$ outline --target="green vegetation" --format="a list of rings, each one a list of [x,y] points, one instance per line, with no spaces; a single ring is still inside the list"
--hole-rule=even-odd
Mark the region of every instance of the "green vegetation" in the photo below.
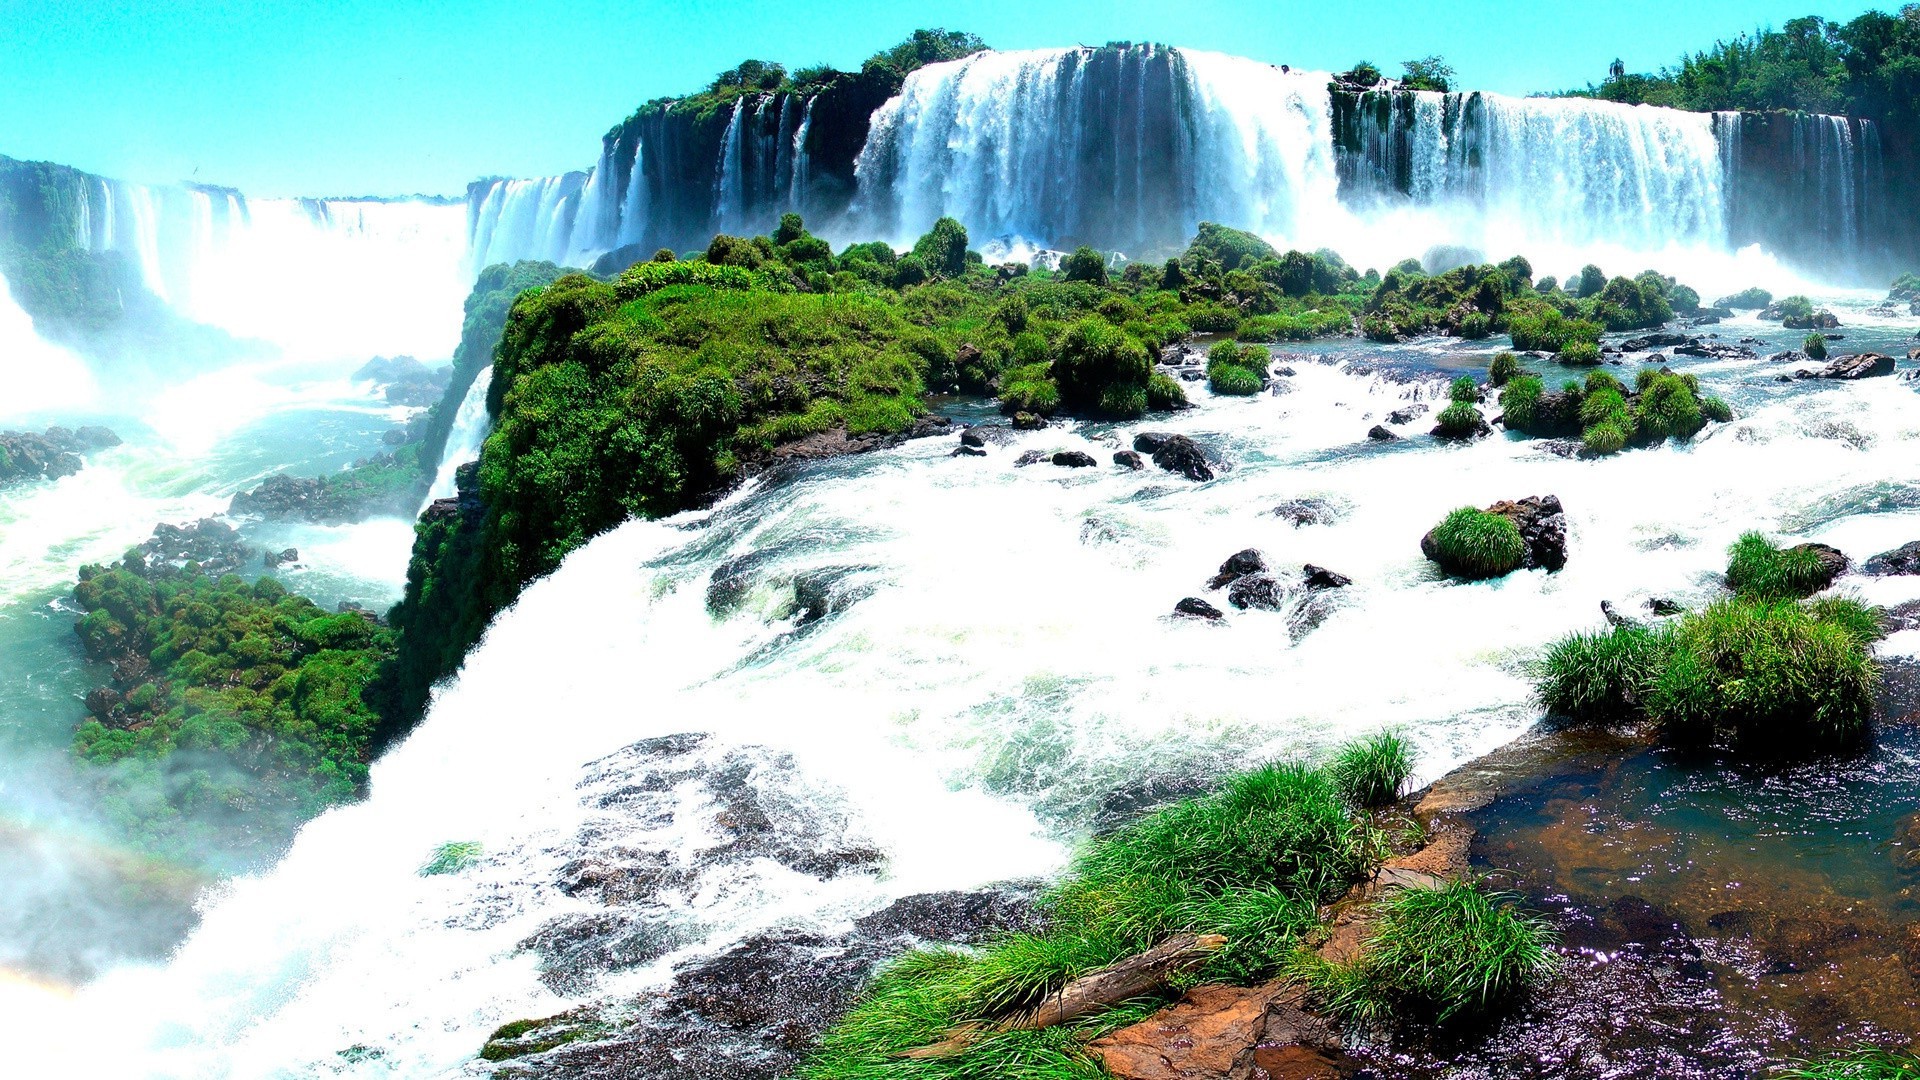
[[[1342,794],[1352,806],[1364,809],[1387,805],[1398,798],[1412,773],[1412,753],[1407,741],[1399,732],[1388,731],[1349,741],[1338,748],[1327,770]]]
[[[1444,93],[1449,91],[1456,71],[1439,55],[1430,55],[1426,57],[1405,61],[1403,65],[1402,85],[1405,89],[1435,91]]]
[[[1508,332],[1516,349],[1565,353],[1576,346],[1597,346],[1603,332],[1653,328],[1673,319],[1676,302],[1689,310],[1698,306],[1698,294],[1651,270],[1632,279],[1617,277],[1609,281],[1596,267],[1585,268],[1574,296],[1555,290],[1553,279],[1542,279],[1543,290],[1531,283],[1531,267],[1522,259],[1511,259],[1499,265],[1467,265],[1428,276],[1416,261],[1408,260],[1389,271],[1362,306],[1362,329],[1368,338],[1388,343],[1431,332],[1473,339]]]
[[[1920,111],[1920,95],[1915,92],[1916,71],[1920,71],[1920,19],[1910,5],[1896,15],[1872,10],[1844,24],[1814,17],[1791,19],[1778,28],[1741,35],[1680,59],[1677,65],[1652,74],[1624,74],[1577,93],[1625,103],[1662,105],[1697,111],[1782,109],[1870,117],[1904,134],[1915,132]]]
[[[1800,1063],[1777,1071],[1773,1075],[1783,1080],[1920,1080],[1920,1055],[1908,1052],[1871,1047],[1862,1047],[1854,1050]]]
[[[1803,352],[1810,360],[1825,360],[1828,354],[1825,338],[1823,334],[1816,332],[1809,334],[1803,343]]]
[[[1207,368],[1210,389],[1217,394],[1241,396],[1257,394],[1266,386],[1266,371],[1271,359],[1266,349],[1256,345],[1241,345],[1231,341],[1219,341],[1209,349]]]
[[[1470,438],[1481,431],[1483,420],[1478,410],[1471,402],[1454,401],[1437,415],[1435,433],[1443,437],[1454,438]]]
[[[1771,305],[1773,298],[1769,291],[1758,287],[1750,287],[1739,292],[1717,300],[1715,306],[1731,309],[1763,309]]]
[[[440,845],[433,854],[419,869],[420,876],[433,876],[457,873],[476,863],[483,853],[482,846],[477,842],[451,842]]]
[[[1766,314],[1771,317],[1780,319],[1788,323],[1807,320],[1813,316],[1815,309],[1810,299],[1803,295],[1793,295],[1781,299],[1767,309]]]
[[[1513,519],[1503,515],[1490,513],[1470,506],[1464,506],[1450,513],[1432,532],[1436,562],[1450,574],[1470,580],[1488,579],[1502,576],[1519,568],[1525,559],[1526,546]]]
[[[327,806],[356,797],[364,788],[378,720],[361,695],[393,648],[390,632],[358,613],[330,614],[267,577],[250,584],[232,575],[215,580],[188,568],[148,567],[137,550],[116,566],[84,566],[73,596],[86,614],[75,627],[89,656],[135,674],[116,681],[110,702],[90,702],[96,715],[75,730],[75,754],[90,765],[108,807],[140,840],[162,851],[221,841],[199,836],[204,827],[244,823],[251,834],[289,828]]]
[[[76,243],[85,204],[85,189],[94,178],[67,166],[44,162],[26,162],[0,156],[0,275],[6,278],[13,300],[43,328],[84,333],[105,330],[122,317],[127,300],[147,297],[137,266],[122,252],[93,252]]]
[[[1543,919],[1516,911],[1511,897],[1487,893],[1471,882],[1455,880],[1436,888],[1404,888],[1393,891],[1375,907],[1376,922],[1359,959],[1342,966],[1313,961],[1302,965],[1309,985],[1328,1010],[1356,1021],[1375,1024],[1404,1017],[1425,1018],[1440,1024],[1486,1020],[1516,999],[1529,985],[1550,974],[1557,967],[1551,948],[1557,936]]]
[[[1575,366],[1592,366],[1600,364],[1602,360],[1602,354],[1598,344],[1589,341],[1575,340],[1567,342],[1557,355],[1556,360],[1563,364]]]
[[[1574,634],[1554,644],[1536,668],[1536,694],[1548,712],[1582,722],[1609,723],[1643,720],[1654,722],[1665,741],[1686,745],[1723,743],[1747,752],[1784,756],[1853,744],[1869,731],[1879,674],[1870,647],[1885,631],[1877,611],[1844,597],[1803,603],[1733,597],[1656,628],[1628,626],[1603,634]]]
[[[1529,374],[1516,377],[1500,394],[1504,425],[1511,431],[1542,437],[1580,434],[1587,454],[1609,455],[1630,447],[1655,446],[1669,439],[1688,441],[1710,421],[1721,422],[1731,419],[1731,411],[1721,400],[1701,395],[1697,379],[1692,374],[1677,374],[1663,368],[1645,367],[1637,373],[1632,391],[1605,371],[1590,372],[1584,384],[1569,381],[1560,392],[1547,393],[1543,380]]]
[[[1726,576],[1729,587],[1738,595],[1749,599],[1768,600],[1797,599],[1807,597],[1827,587],[1835,576],[1836,568],[1823,557],[1819,549],[1809,545],[1798,545],[1782,550],[1757,531],[1750,531],[1741,535],[1730,548]]]
[[[1488,379],[1489,385],[1498,388],[1505,386],[1522,373],[1518,358],[1513,352],[1503,351],[1495,355],[1490,363]]]
[[[1317,925],[1316,905],[1334,899],[1369,869],[1381,842],[1351,815],[1332,779],[1319,769],[1278,763],[1232,778],[1217,793],[1168,807],[1091,845],[1077,857],[1069,874],[1039,901],[1048,923],[1044,932],[1007,935],[974,952],[936,946],[911,951],[884,969],[851,1012],[825,1034],[818,1052],[797,1074],[810,1080],[916,1077],[939,1078],[1101,1076],[1083,1046],[1089,1037],[1142,1018],[1162,1004],[1152,999],[1124,1004],[1059,1028],[986,1034],[953,1057],[902,1059],[901,1052],[939,1042],[956,1026],[1032,1007],[1073,979],[1186,932],[1223,934],[1229,942],[1190,978],[1195,982],[1253,983],[1274,976],[1287,962],[1300,935]]]

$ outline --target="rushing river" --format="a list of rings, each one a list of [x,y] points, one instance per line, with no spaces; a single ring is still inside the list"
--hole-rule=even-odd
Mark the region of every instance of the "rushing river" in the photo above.
[[[1517,437],[1449,447],[1421,437],[1383,446],[1363,437],[1393,409],[1441,400],[1450,374],[1483,369],[1493,345],[1440,341],[1385,347],[1346,341],[1281,352],[1276,394],[1220,400],[1189,383],[1199,407],[1171,419],[1026,432],[982,457],[954,457],[951,436],[760,478],[709,511],[621,526],[578,551],[499,619],[416,731],[374,767],[371,799],[316,819],[273,869],[233,879],[205,901],[201,925],[165,965],[120,967],[65,998],[23,989],[7,1015],[89,1034],[45,1038],[63,1063],[135,1077],[458,1075],[500,1022],[635,997],[683,962],[768,927],[838,928],[900,896],[1043,874],[1058,867],[1113,791],[1151,779],[1190,780],[1272,757],[1311,755],[1352,734],[1400,726],[1416,741],[1422,779],[1502,743],[1537,720],[1522,665],[1547,638],[1599,624],[1602,599],[1630,611],[1653,595],[1693,604],[1713,596],[1727,545],[1749,527],[1832,543],[1859,560],[1920,535],[1920,396],[1910,380],[1776,382],[1791,366],[1760,360],[1679,362],[1739,414],[1692,442],[1592,461],[1562,458]],[[1551,492],[1565,503],[1571,535],[1568,567],[1469,586],[1445,581],[1419,554],[1418,537],[1454,506]],[[1313,562],[1354,578],[1313,626],[1300,610],[1230,612],[1224,627],[1169,617],[1227,555],[1248,546],[1283,571]],[[700,777],[729,770],[747,778],[787,849],[865,853],[852,871],[823,871],[787,854],[726,857],[725,807]],[[1105,464],[1113,451],[1147,428],[1189,433],[1229,466],[1208,484]],[[588,915],[606,916],[653,945],[561,979],[541,933]],[[625,904],[562,887],[581,860],[646,858],[675,871],[676,886]],[[1864,316],[1865,296],[1840,297],[1846,348],[1904,353],[1916,320]],[[682,732],[710,738],[667,771],[641,769],[623,747]],[[1763,357],[1800,336],[1743,317],[1712,328],[1726,341],[1759,336]],[[1023,450],[1086,449],[1103,464],[1085,471],[1014,463]],[[477,844],[478,859],[456,873],[423,876],[419,869],[448,842]],[[1920,579],[1850,580],[1880,604],[1916,599]],[[1273,508],[1299,498],[1324,500],[1334,520],[1297,527]],[[1910,631],[1881,646],[1889,656],[1920,652]],[[109,483],[112,463],[61,484]]]

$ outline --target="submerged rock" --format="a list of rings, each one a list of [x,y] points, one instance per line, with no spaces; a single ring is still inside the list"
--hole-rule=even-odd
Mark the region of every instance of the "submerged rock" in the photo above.
[[[1322,590],[1343,588],[1352,584],[1352,579],[1342,574],[1311,564],[1306,564],[1303,569],[1305,576],[1305,585],[1310,590]]]
[[[1096,466],[1097,462],[1091,455],[1081,451],[1061,451],[1053,454],[1050,461],[1056,466],[1071,468],[1083,468]]]
[[[1273,514],[1289,522],[1297,528],[1315,524],[1329,524],[1337,520],[1339,513],[1335,506],[1326,499],[1308,497],[1285,501],[1274,508]]]
[[[1144,469],[1144,460],[1139,453],[1131,450],[1122,450],[1114,453],[1112,459],[1113,463],[1128,469],[1136,471]]]
[[[1276,579],[1266,573],[1255,573],[1236,578],[1228,588],[1228,600],[1235,608],[1242,609],[1279,610],[1285,597],[1285,589]]]
[[[1387,417],[1387,422],[1396,425],[1405,425],[1426,414],[1429,410],[1429,406],[1424,403],[1415,403],[1389,413]]]
[[[1920,539],[1907,543],[1895,549],[1875,555],[1866,561],[1861,568],[1863,573],[1872,576],[1909,575],[1920,574]]]
[[[1249,548],[1236,553],[1224,561],[1207,587],[1211,590],[1217,590],[1244,576],[1263,572],[1268,568],[1259,550]]]
[[[1049,457],[1045,452],[1037,450],[1030,450],[1022,453],[1015,460],[1015,467],[1024,467],[1048,461]]]

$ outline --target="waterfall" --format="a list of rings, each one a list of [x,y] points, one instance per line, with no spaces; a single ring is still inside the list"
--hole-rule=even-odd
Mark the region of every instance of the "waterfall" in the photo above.
[[[427,502],[455,495],[455,474],[459,466],[476,458],[487,435],[490,421],[486,405],[492,370],[490,365],[478,372],[456,411]]]
[[[530,179],[497,179],[475,183],[468,192],[469,263],[474,272],[494,263],[532,259],[565,262],[578,248],[573,228],[586,200],[589,174],[573,172],[554,176]]]
[[[741,178],[744,134],[740,122],[746,108],[746,101],[743,97],[735,103],[728,125],[722,138],[722,153],[715,178],[713,219],[717,229],[731,230],[742,213],[742,182]]]
[[[807,211],[809,189],[811,182],[809,153],[807,144],[812,125],[814,108],[818,95],[808,97],[802,112],[802,116],[792,140],[792,178],[789,186],[791,206],[804,215]]]

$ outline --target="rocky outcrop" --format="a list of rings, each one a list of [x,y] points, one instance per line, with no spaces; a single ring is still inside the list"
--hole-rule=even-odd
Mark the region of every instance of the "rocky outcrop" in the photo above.
[[[852,435],[844,428],[835,428],[777,446],[768,455],[769,462],[775,464],[826,459],[848,454],[864,453],[897,447],[910,440],[948,434],[953,426],[951,420],[942,416],[925,416],[917,419],[907,430],[898,433]]]
[[[1524,547],[1520,569],[1539,568],[1554,572],[1564,567],[1567,557],[1567,527],[1562,505],[1555,495],[1528,497],[1517,501],[1502,500],[1485,508],[1485,512],[1508,517],[1518,528]],[[1431,529],[1421,540],[1421,552],[1429,559],[1446,567]]]
[[[1889,551],[1873,556],[1864,563],[1861,569],[1864,574],[1871,576],[1912,575],[1920,574],[1920,540],[1916,540]]]
[[[1399,441],[1401,437],[1383,425],[1375,424],[1367,433],[1367,438],[1372,441],[1381,442]]]
[[[1144,469],[1144,460],[1138,452],[1130,450],[1116,451],[1111,457],[1114,464],[1133,471]]]
[[[353,374],[353,380],[372,382],[389,404],[415,408],[426,408],[441,400],[450,381],[452,365],[427,365],[410,356],[375,357]]]
[[[205,518],[185,525],[158,524],[149,539],[132,550],[140,556],[140,566],[131,568],[149,577],[181,568],[190,563],[197,565],[203,574],[216,577],[241,571],[254,563],[261,554],[242,541],[235,529],[213,518]]]
[[[92,426],[73,429],[55,426],[42,433],[22,432],[0,432],[0,488],[38,479],[56,479],[79,472],[84,465],[83,454],[119,445],[121,441],[113,432],[103,427]]]
[[[1133,450],[1148,455],[1159,467],[1197,482],[1213,480],[1215,474],[1203,450],[1190,438],[1183,435],[1160,432],[1143,432],[1134,437]]]
[[[1334,1026],[1304,1010],[1302,990],[1283,980],[1254,987],[1204,986],[1194,987],[1178,1002],[1142,1021],[1096,1040],[1088,1045],[1115,1080],[1320,1080],[1351,1075],[1353,1069],[1339,1049],[1340,1042]]]
[[[1339,511],[1330,500],[1310,497],[1290,500],[1276,506],[1273,511],[1274,515],[1292,524],[1297,528],[1317,524],[1330,524],[1339,518]]]
[[[1874,352],[1867,352],[1836,357],[1820,370],[1801,372],[1802,377],[1849,380],[1889,375],[1894,372],[1895,362],[1892,357]]]
[[[1175,616],[1202,619],[1212,621],[1222,620],[1225,614],[1206,600],[1196,597],[1187,597],[1176,603],[1174,611]]]
[[[1070,468],[1086,468],[1095,466],[1098,462],[1091,455],[1081,451],[1060,451],[1052,454],[1051,461],[1055,466]]]

